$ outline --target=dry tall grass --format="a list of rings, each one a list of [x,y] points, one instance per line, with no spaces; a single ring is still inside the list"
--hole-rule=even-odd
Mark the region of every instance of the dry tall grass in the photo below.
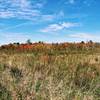
[[[37,54],[33,52],[29,53],[17,53],[11,54],[1,53],[0,58],[0,100],[100,100],[100,53],[96,54],[96,52],[87,54],[88,53],[66,53],[58,54],[60,53],[55,54],[52,50],[52,54],[46,53],[48,54],[42,53]]]

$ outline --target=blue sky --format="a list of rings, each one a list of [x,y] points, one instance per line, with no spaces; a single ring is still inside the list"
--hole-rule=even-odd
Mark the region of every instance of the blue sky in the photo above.
[[[0,44],[4,44],[14,42],[24,42],[28,39],[32,39],[30,40],[34,42],[40,41],[49,42],[67,42],[65,41],[71,42],[75,42],[84,40],[85,41],[91,40],[95,41],[100,42],[100,0],[0,0]]]

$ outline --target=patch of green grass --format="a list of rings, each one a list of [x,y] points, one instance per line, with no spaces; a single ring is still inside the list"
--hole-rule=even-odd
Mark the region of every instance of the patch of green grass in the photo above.
[[[4,64],[0,64],[0,72],[4,71],[5,69],[5,68]]]
[[[0,84],[0,100],[12,100],[10,91],[8,91],[5,87]]]
[[[35,90],[37,93],[40,89],[41,83],[39,80],[36,82]]]

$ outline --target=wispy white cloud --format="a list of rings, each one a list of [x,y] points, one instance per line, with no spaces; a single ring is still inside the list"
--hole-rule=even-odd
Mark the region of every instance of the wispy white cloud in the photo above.
[[[63,26],[58,24],[54,24],[50,25],[44,29],[40,31],[45,32],[51,32],[61,30],[63,29]]]
[[[1,37],[0,41],[0,45],[3,44],[7,43],[8,45],[8,43],[21,42],[25,42],[26,40],[31,38],[32,37],[24,33],[0,33],[0,39]]]
[[[60,11],[56,12],[55,10],[54,13],[50,14],[46,13],[48,14],[45,13],[45,15],[42,11],[42,8],[44,8],[46,4],[46,0],[0,0],[0,18],[7,19],[11,18],[22,19],[35,21],[39,22],[40,21],[52,21],[57,19],[70,18],[78,18],[82,16],[82,13],[81,16],[77,15],[71,15],[67,14],[65,18],[65,14],[62,8]],[[66,0],[70,2],[70,3],[74,3],[76,1],[74,0]]]
[[[41,32],[54,32],[62,30],[65,28],[67,29],[70,28],[79,26],[79,24],[77,23],[64,22],[60,24],[52,24],[41,30]]]
[[[70,37],[76,38],[80,38],[89,39],[95,37],[93,35],[86,33],[76,33],[74,34],[70,34]]]
[[[31,20],[36,20],[41,18],[42,14],[40,10],[40,7],[41,9],[44,5],[44,2],[38,2],[38,1],[34,3],[33,1],[29,0],[1,0],[0,3],[0,18],[7,18],[5,19],[12,18],[22,19]]]
[[[3,32],[8,30],[12,30],[16,28],[18,28],[25,25],[30,24],[32,24],[32,22],[24,22],[26,23],[22,23],[14,26],[10,26],[5,28],[0,29],[0,32]],[[5,25],[4,24],[4,26],[5,26]]]
[[[74,38],[82,40],[89,40],[100,41],[100,36],[98,35],[93,34],[89,33],[74,33],[69,35],[70,38]]]
[[[49,14],[45,15],[41,15],[42,22],[43,21],[53,21],[55,19],[55,15],[51,14],[53,15],[47,15]]]
[[[39,2],[35,4],[34,7],[35,8],[42,8],[44,5],[44,3]]]
[[[9,11],[4,12],[6,11],[1,11],[0,14],[0,18],[5,18],[14,17],[14,14]]]

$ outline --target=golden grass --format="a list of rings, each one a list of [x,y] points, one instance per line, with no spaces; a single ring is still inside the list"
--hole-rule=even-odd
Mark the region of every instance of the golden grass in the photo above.
[[[1,54],[0,57],[0,100],[99,100],[100,96],[100,54],[77,54],[73,54],[53,55],[43,54],[35,55],[34,54],[34,53],[27,54],[29,53],[24,53],[20,54],[11,54],[13,55],[5,54]],[[5,98],[4,96],[9,94],[9,98]]]

